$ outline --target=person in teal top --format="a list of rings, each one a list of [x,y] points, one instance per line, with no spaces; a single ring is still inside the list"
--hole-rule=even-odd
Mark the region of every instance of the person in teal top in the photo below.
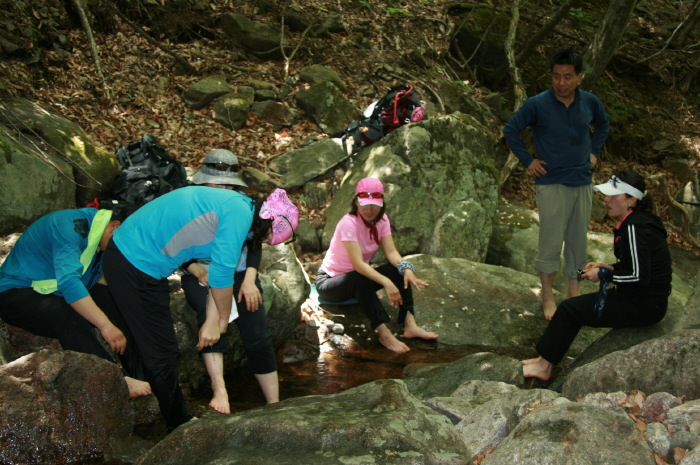
[[[291,224],[285,219],[277,201],[271,201],[272,197],[279,198],[281,193],[289,204],[284,191],[279,189],[265,201],[258,212],[249,198],[235,191],[201,186],[193,186],[182,189],[177,189],[146,204],[124,222],[107,246],[104,261],[105,275],[113,295],[126,322],[135,339],[144,362],[145,376],[159,402],[160,409],[169,432],[192,418],[178,383],[177,364],[179,350],[169,306],[169,294],[167,277],[183,264],[194,259],[210,261],[208,278],[209,292],[205,323],[200,327],[198,349],[214,345],[227,329],[233,301],[233,280],[242,249],[247,237],[256,244],[287,240],[293,233]]]
[[[0,317],[7,323],[38,335],[58,339],[63,349],[92,354],[112,362],[113,358],[100,343],[92,328],[97,328],[112,350],[118,354],[127,375],[126,379],[131,397],[151,393],[149,384],[134,378],[142,376],[138,354],[107,287],[97,282],[102,275],[102,256],[109,240],[124,216],[122,211],[99,210],[92,208],[54,211],[40,218],[23,233],[0,268]]]

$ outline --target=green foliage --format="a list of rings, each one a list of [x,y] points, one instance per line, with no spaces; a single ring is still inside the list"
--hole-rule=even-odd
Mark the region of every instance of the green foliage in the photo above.
[[[583,22],[588,23],[592,25],[598,25],[599,21],[591,14],[583,10],[583,8],[571,8],[569,11],[569,15]]]
[[[366,7],[367,9],[371,9],[371,6],[368,0],[356,0],[360,5]]]
[[[406,16],[412,16],[414,15],[404,10],[403,8],[399,7],[390,7],[385,10],[386,13],[393,14],[402,14]]]
[[[472,87],[466,84],[467,83],[461,80],[454,80],[456,81],[452,81],[452,83],[460,86],[461,87],[462,87],[469,92],[475,92],[476,90]]]

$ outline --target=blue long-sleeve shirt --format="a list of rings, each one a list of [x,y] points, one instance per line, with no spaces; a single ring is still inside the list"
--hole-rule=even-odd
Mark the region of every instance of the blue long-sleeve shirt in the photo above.
[[[141,271],[156,279],[161,279],[170,275],[184,263],[194,259],[210,261],[208,281],[212,288],[225,288],[233,285],[233,277],[246,238],[253,220],[253,207],[251,199],[235,191],[201,186],[193,186],[173,191],[146,204],[129,217],[114,233],[114,242],[128,261]]]
[[[58,291],[54,294],[61,295],[70,304],[88,295],[88,291],[102,275],[101,253],[96,253],[85,273],[80,257],[87,246],[89,232],[94,218],[98,211],[95,207],[81,209],[61,210],[50,213],[33,222],[21,236],[0,268],[0,293],[11,289],[32,287],[32,282],[53,279],[57,279]]]
[[[503,132],[509,147],[524,166],[528,167],[534,159],[523,142],[520,134],[526,127],[531,127],[538,158],[545,162],[546,175],[536,177],[536,184],[561,184],[573,187],[578,187],[591,184],[590,153],[598,157],[609,132],[609,118],[599,98],[591,93],[577,89],[573,101],[568,108],[556,98],[552,88],[528,99],[506,124]],[[589,130],[592,124],[594,133]]]

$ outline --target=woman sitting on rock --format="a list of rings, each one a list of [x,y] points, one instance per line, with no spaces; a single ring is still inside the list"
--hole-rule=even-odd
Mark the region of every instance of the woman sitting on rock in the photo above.
[[[401,257],[394,244],[383,200],[384,188],[381,182],[374,178],[364,178],[358,183],[349,214],[344,215],[337,225],[328,250],[316,278],[316,287],[320,296],[330,302],[338,302],[353,298],[358,300],[371,321],[372,327],[378,334],[380,344],[395,352],[402,353],[410,350],[406,344],[398,340],[386,325],[391,320],[375,292],[384,287],[390,304],[399,307],[398,324],[404,326],[403,338],[437,339],[438,335],[419,327],[415,321],[411,284],[419,290],[428,283],[416,277],[413,265]],[[375,268],[368,264],[380,245],[389,263]]]
[[[593,189],[604,194],[608,216],[620,219],[614,231],[614,254],[618,261],[612,265],[597,263],[588,263],[584,270],[580,270],[581,278],[600,283],[600,292],[587,294],[565,300],[559,306],[537,346],[540,357],[522,361],[524,376],[547,380],[551,377],[552,367],[561,361],[582,326],[619,328],[648,326],[659,322],[665,315],[671,287],[672,271],[670,254],[667,243],[667,233],[661,220],[653,214],[654,204],[651,195],[647,193],[644,178],[633,170],[621,170],[606,183],[598,185]],[[608,291],[605,286],[609,283],[616,285]]]

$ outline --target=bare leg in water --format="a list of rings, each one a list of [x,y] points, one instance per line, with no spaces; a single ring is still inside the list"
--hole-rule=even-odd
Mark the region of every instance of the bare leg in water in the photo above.
[[[267,405],[268,404],[279,402],[279,383],[277,370],[269,373],[263,374],[254,374],[257,380],[265,397]]]
[[[223,354],[216,352],[202,353],[202,355],[205,365],[210,378],[213,395],[209,405],[211,408],[220,413],[226,414],[230,413],[230,407],[228,395],[225,384],[223,373]]]
[[[230,414],[230,405],[227,390],[225,385],[223,363],[224,358],[222,353],[211,352],[202,354],[207,371],[210,377],[213,394],[209,406],[217,412],[226,414]],[[279,402],[279,384],[277,371],[264,374],[254,374],[257,380],[265,397],[267,404]]]

